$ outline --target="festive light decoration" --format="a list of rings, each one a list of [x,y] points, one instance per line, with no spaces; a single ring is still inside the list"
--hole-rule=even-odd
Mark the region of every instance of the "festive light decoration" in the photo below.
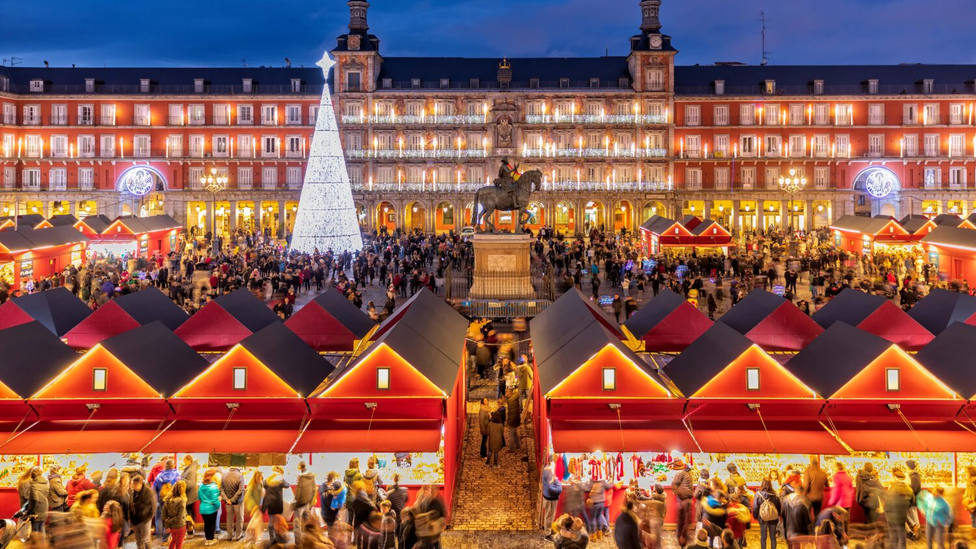
[[[362,248],[362,239],[353,201],[350,182],[343,153],[329,87],[327,82],[323,89],[312,141],[291,244],[293,250],[310,253],[317,249],[323,252],[330,249],[336,252],[356,251]],[[326,51],[317,65],[321,67],[327,81],[329,70],[336,63]]]

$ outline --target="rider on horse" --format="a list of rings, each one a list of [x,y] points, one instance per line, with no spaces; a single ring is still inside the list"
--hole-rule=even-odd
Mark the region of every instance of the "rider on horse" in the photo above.
[[[513,209],[517,210],[521,207],[518,202],[518,195],[516,183],[520,175],[517,162],[513,167],[509,162],[507,158],[503,158],[498,173],[498,178],[493,182],[496,186],[506,192],[512,199],[513,205]]]

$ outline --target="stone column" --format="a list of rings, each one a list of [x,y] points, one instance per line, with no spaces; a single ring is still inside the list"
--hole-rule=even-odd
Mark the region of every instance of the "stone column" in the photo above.
[[[232,234],[236,230],[237,226],[237,200],[229,200],[229,230]]]
[[[206,217],[205,222],[204,233],[211,232],[212,228],[215,228],[214,218],[215,212],[213,207],[215,203],[211,200],[205,200]]]
[[[733,230],[740,234],[742,230],[741,216],[740,213],[740,200],[732,200],[732,209],[733,209],[730,226],[730,230]]]
[[[284,228],[285,202],[280,200],[277,202],[278,208],[277,235],[280,238],[284,238],[285,235]]]
[[[702,218],[711,218],[711,213],[713,206],[713,200],[704,200],[704,209],[702,213]]]

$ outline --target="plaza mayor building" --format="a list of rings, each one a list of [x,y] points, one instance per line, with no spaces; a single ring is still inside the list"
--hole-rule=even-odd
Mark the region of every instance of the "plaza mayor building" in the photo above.
[[[399,228],[441,232],[469,226],[473,191],[494,179],[502,157],[544,172],[543,188],[532,196],[530,225],[575,235],[593,227],[633,230],[652,214],[708,216],[737,230],[775,226],[823,227],[842,215],[968,214],[976,208],[972,187],[976,182],[976,65],[805,66],[675,65],[678,50],[659,23],[660,0],[640,0],[640,32],[629,39],[629,55],[586,58],[383,57],[378,36],[368,33],[366,1],[351,0],[348,33],[339,36],[334,50],[333,97],[360,222],[366,230]],[[143,215],[167,213],[199,231],[262,230],[285,236],[293,224],[324,78],[309,59],[309,68],[104,68],[0,67],[0,213]],[[206,187],[200,178],[213,174],[227,176],[226,188]],[[512,219],[502,212],[495,223],[509,226]]]

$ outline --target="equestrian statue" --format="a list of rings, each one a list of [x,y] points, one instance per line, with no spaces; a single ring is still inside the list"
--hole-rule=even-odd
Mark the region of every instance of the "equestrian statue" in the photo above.
[[[493,217],[494,211],[517,211],[515,233],[520,233],[522,229],[522,224],[528,220],[531,215],[527,209],[531,194],[541,186],[542,174],[540,170],[531,170],[521,174],[518,170],[518,164],[513,165],[509,163],[508,158],[503,158],[497,177],[491,186],[485,186],[478,189],[475,194],[472,226],[480,230],[484,221],[484,232],[495,232]]]

